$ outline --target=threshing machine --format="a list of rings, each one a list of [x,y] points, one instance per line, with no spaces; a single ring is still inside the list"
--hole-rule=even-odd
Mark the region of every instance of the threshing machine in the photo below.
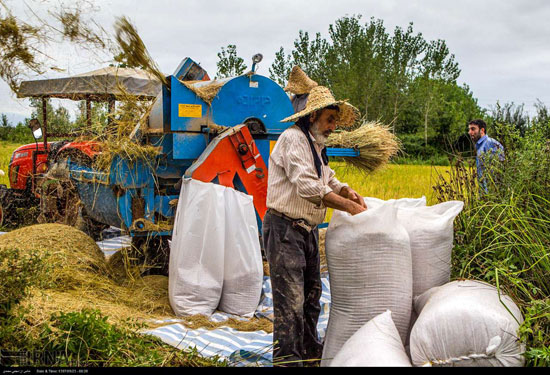
[[[96,170],[91,163],[80,163],[78,158],[69,157],[66,162],[70,178],[75,184],[87,214],[96,221],[127,231],[132,238],[133,248],[138,249],[143,261],[161,265],[160,273],[167,273],[168,247],[166,243],[171,236],[180,183],[182,176],[229,186],[253,196],[259,227],[266,211],[267,171],[269,156],[278,137],[291,124],[280,121],[294,113],[290,98],[276,82],[255,72],[262,56],[254,55],[252,68],[248,73],[235,77],[218,80],[203,80],[194,73],[195,81],[182,80],[190,71],[199,72],[203,69],[189,58],[184,59],[174,74],[166,77],[167,84],[162,85],[146,121],[137,126],[131,136],[137,143],[159,146],[160,152],[154,160],[129,160],[119,156],[114,157],[108,171]],[[327,149],[329,156],[353,156],[358,152],[351,149]]]

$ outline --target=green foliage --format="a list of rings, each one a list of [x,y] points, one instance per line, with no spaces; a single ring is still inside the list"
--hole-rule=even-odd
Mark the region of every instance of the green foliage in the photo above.
[[[37,279],[38,272],[43,266],[40,258],[35,254],[22,254],[16,247],[0,249],[0,319],[7,316],[10,312],[27,294],[28,289]]]
[[[244,63],[244,58],[238,57],[237,53],[236,46],[231,44],[226,47],[228,48],[221,47],[221,51],[217,55],[219,59],[217,63],[217,70],[216,79],[237,76],[242,75],[247,67]]]
[[[465,208],[456,221],[455,230],[456,245],[452,261],[452,274],[454,278],[469,278],[482,280],[497,286],[510,296],[520,307],[525,318],[519,334],[527,348],[526,357],[530,366],[550,366],[550,325],[548,299],[550,292],[550,219],[550,144],[545,135],[548,125],[542,124],[530,128],[522,138],[520,129],[514,124],[494,123],[491,134],[505,146],[506,157],[503,163],[496,158],[486,160],[487,191],[478,185],[473,161],[454,160],[449,178],[435,186],[439,201],[457,199],[465,201]]]
[[[293,65],[300,65],[309,76],[320,84],[328,86],[338,98],[345,98],[361,110],[365,120],[382,122],[392,126],[396,133],[416,134],[422,132],[425,147],[429,145],[429,138],[457,137],[465,132],[467,121],[476,117],[481,117],[482,112],[467,85],[460,86],[455,82],[461,73],[454,56],[450,51],[444,40],[427,41],[421,33],[414,32],[412,22],[404,29],[397,26],[392,33],[387,31],[382,20],[372,18],[363,25],[361,21],[361,15],[341,17],[329,26],[329,39],[322,39],[319,32],[312,39],[307,32],[300,31],[293,50],[287,54],[282,47],[276,54],[270,72],[271,78],[284,86]],[[440,152],[445,148],[441,141],[436,147]],[[434,150],[427,147],[425,154]]]

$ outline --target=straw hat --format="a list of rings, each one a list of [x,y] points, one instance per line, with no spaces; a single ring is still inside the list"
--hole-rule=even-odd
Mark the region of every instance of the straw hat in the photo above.
[[[288,82],[284,90],[292,93],[297,95],[309,93],[313,87],[318,86],[318,83],[309,78],[303,70],[298,66],[294,66],[291,71]]]
[[[309,94],[306,105],[304,110],[298,112],[293,115],[281,120],[281,122],[295,122],[300,118],[331,105],[337,105],[339,108],[339,117],[336,124],[339,127],[344,128],[348,128],[353,126],[360,116],[360,113],[358,109],[344,100],[336,100],[329,89],[324,86],[317,86],[312,88]]]

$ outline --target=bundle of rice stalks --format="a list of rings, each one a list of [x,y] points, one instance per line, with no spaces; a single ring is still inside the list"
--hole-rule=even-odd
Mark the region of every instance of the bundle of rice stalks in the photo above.
[[[92,239],[84,233],[73,227],[61,224],[40,224],[21,228],[0,236],[0,250],[15,249],[23,256],[31,253],[40,257],[43,269],[40,279],[40,284],[52,289],[69,289],[89,284],[94,277],[107,275],[107,268],[103,253]]]
[[[326,147],[345,148],[353,148],[359,151],[359,157],[344,157],[345,161],[357,169],[366,173],[371,173],[381,168],[389,162],[390,158],[394,156],[401,151],[401,141],[390,131],[388,127],[375,122],[366,122],[358,128],[352,131],[344,131],[331,134],[326,142]]]

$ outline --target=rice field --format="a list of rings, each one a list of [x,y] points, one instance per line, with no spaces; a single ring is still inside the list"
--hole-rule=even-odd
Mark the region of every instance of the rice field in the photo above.
[[[432,187],[437,180],[438,174],[446,174],[450,167],[442,166],[416,165],[404,165],[390,164],[380,170],[368,175],[362,174],[355,169],[350,167],[344,162],[331,162],[330,165],[334,170],[339,181],[347,183],[351,188],[357,191],[360,195],[365,196],[373,197],[386,200],[390,199],[407,198],[419,198],[424,195],[429,206],[437,203]],[[326,221],[329,221],[332,214],[332,209],[328,209]]]

